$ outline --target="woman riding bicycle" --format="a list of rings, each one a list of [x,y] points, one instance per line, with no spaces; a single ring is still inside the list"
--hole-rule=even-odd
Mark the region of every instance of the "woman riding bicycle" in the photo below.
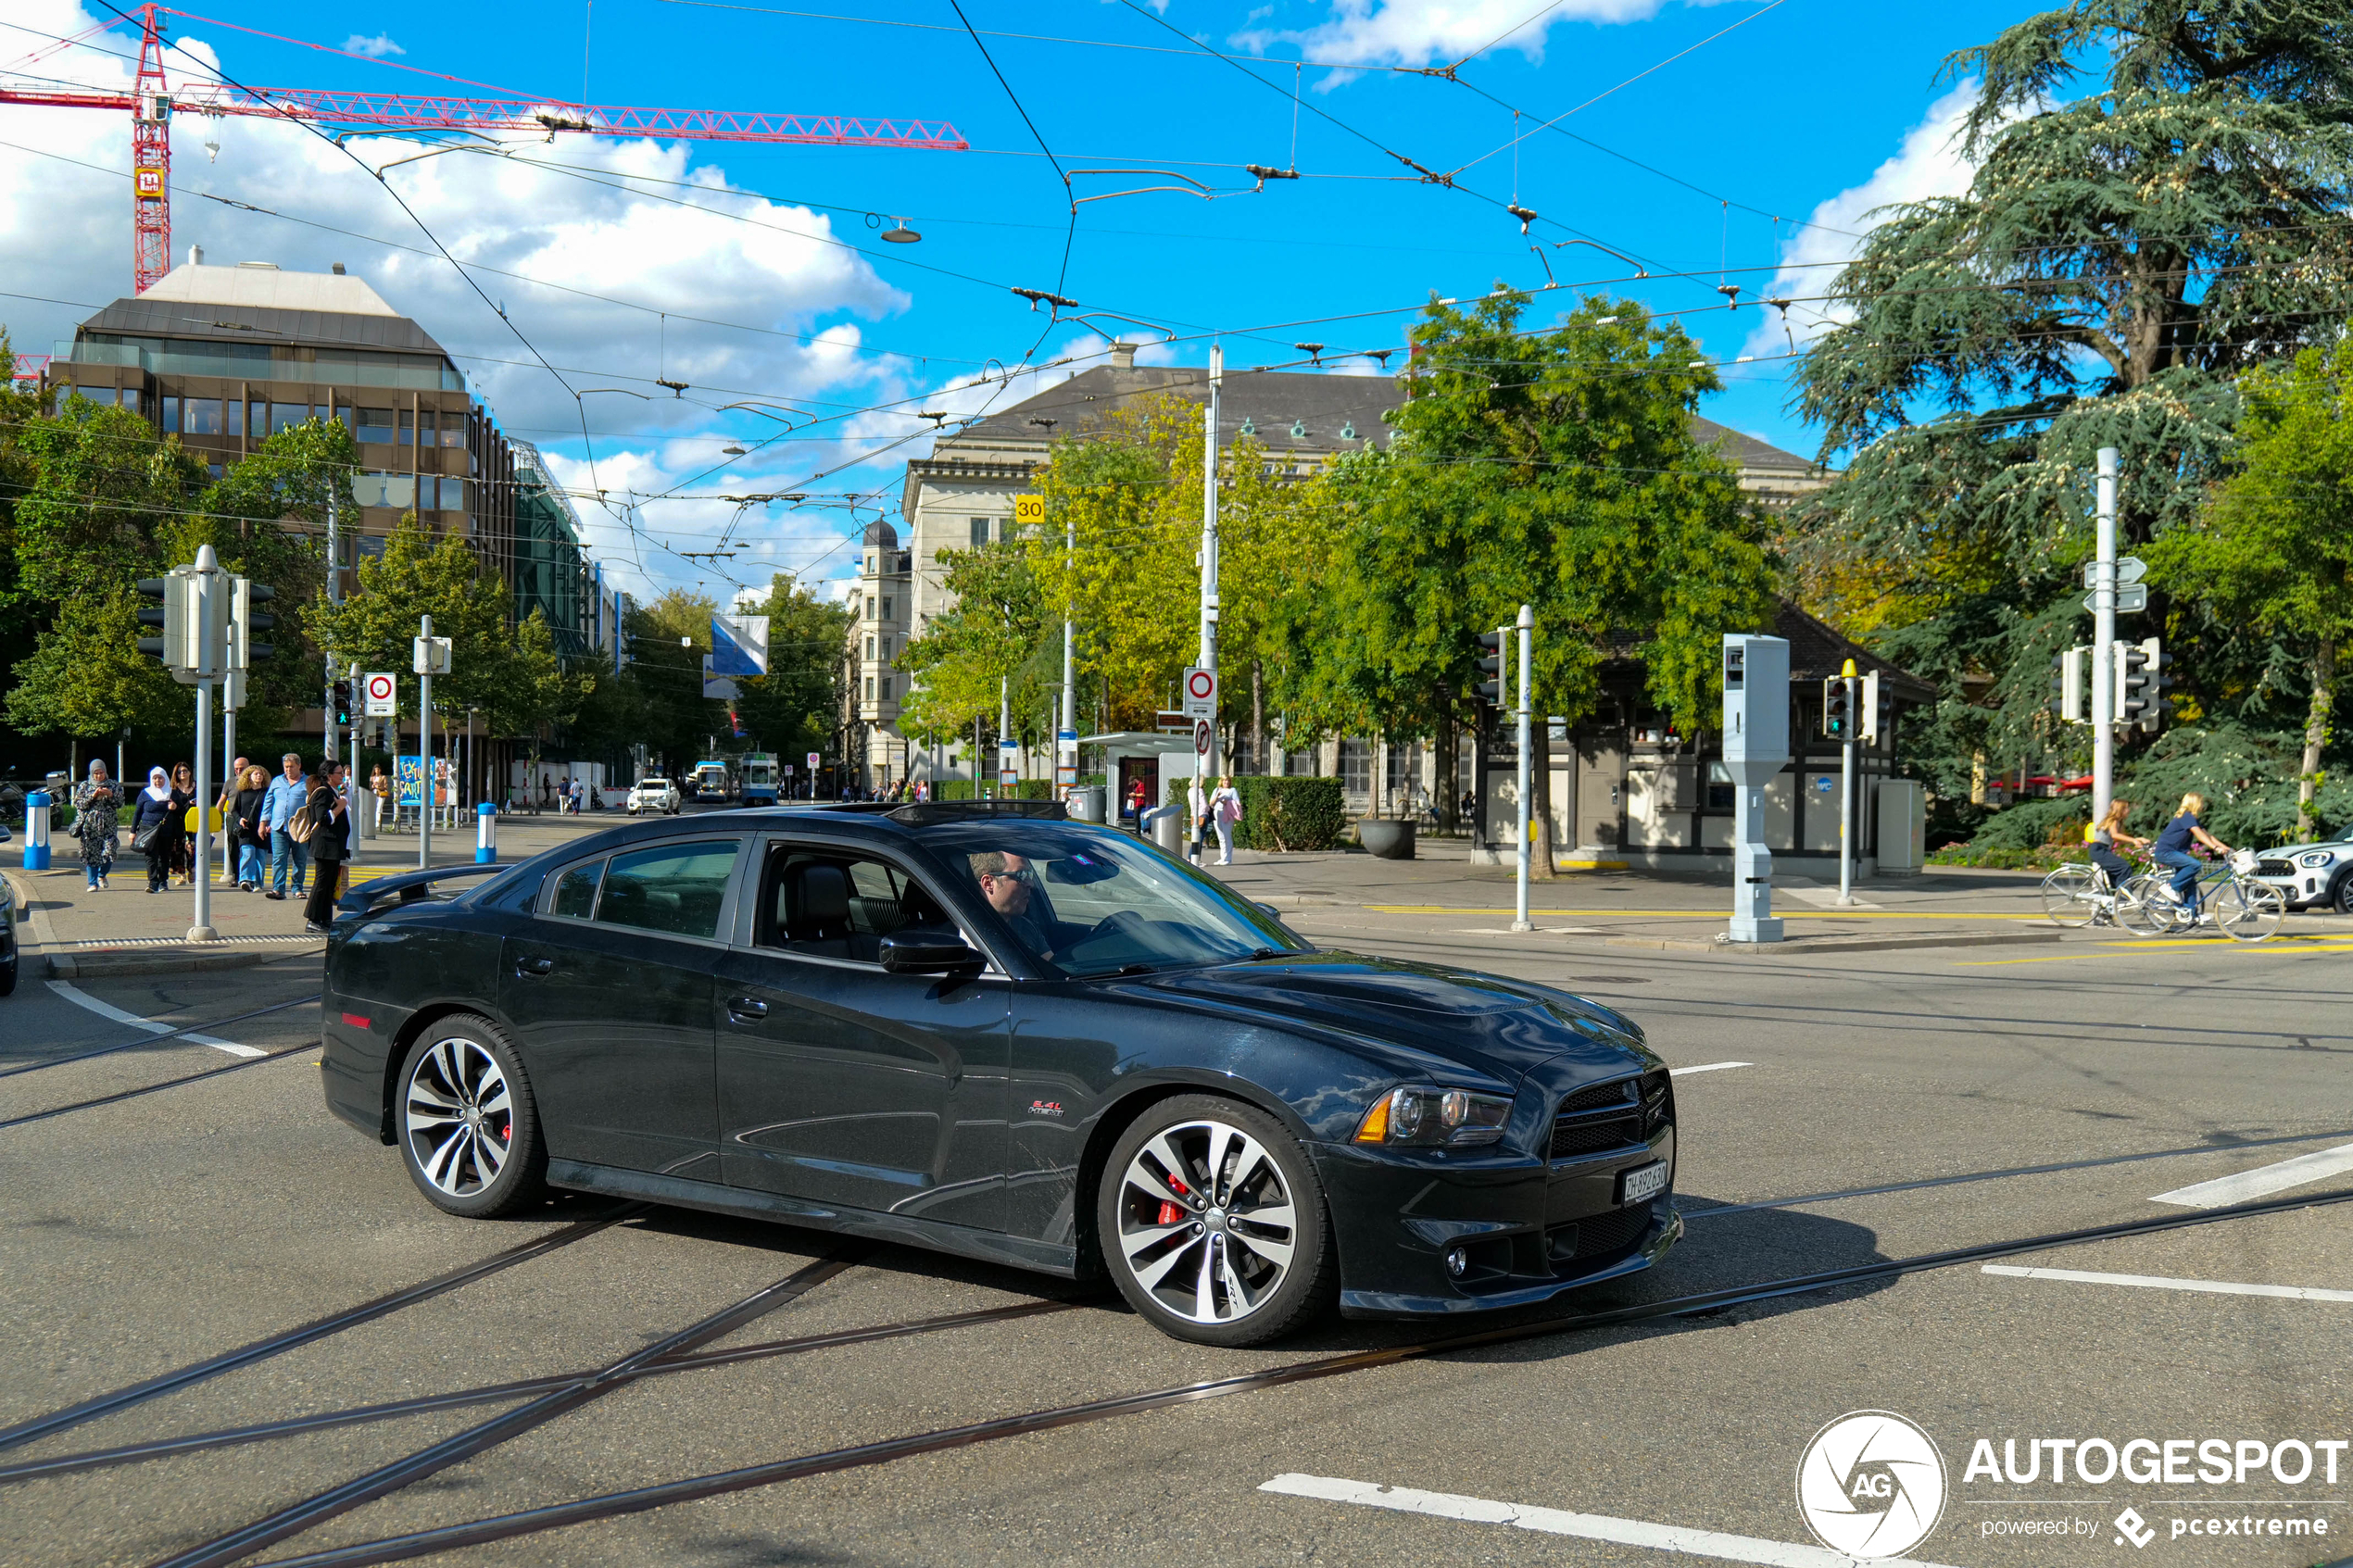
[[[2153,860],[2174,871],[2170,884],[2178,900],[2195,916],[2200,912],[2200,903],[2196,886],[2201,867],[2198,859],[2189,852],[2193,840],[2221,856],[2231,855],[2231,848],[2208,833],[2197,819],[2207,805],[2201,794],[2190,791],[2182,797],[2176,814],[2160,832],[2152,848]]]
[[[2126,834],[2123,827],[2132,809],[2132,802],[2117,798],[2098,822],[2086,829],[2089,859],[2105,873],[2111,890],[2121,887],[2133,873],[2131,864],[2117,851],[2120,849],[2145,850],[2150,841]]]

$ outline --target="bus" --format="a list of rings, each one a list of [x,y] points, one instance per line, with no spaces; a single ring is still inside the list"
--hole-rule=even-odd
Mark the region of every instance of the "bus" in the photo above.
[[[741,790],[742,804],[747,807],[776,805],[779,797],[777,760],[772,754],[752,754],[744,758]]]
[[[730,767],[724,760],[705,759],[698,763],[686,782],[691,788],[694,798],[706,801],[724,801],[733,795]]]

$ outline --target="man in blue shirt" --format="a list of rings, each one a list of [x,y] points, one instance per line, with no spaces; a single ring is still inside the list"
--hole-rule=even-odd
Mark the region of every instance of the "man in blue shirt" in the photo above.
[[[308,862],[308,847],[294,840],[288,829],[293,816],[307,803],[308,788],[299,754],[288,753],[282,759],[283,775],[272,781],[265,794],[261,810],[263,826],[268,833],[271,847],[272,885],[265,897],[283,901],[287,896],[289,861],[292,866],[292,885],[295,896],[302,897]]]

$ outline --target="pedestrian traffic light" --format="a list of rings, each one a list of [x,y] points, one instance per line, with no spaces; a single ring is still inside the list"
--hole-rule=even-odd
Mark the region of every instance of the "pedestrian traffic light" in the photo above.
[[[1508,628],[1479,634],[1478,641],[1485,655],[1477,662],[1479,671],[1490,678],[1480,683],[1477,689],[1479,698],[1498,708],[1505,706],[1506,647]]]
[[[2089,648],[2079,645],[2052,657],[2053,670],[2051,709],[2066,724],[2082,724],[2088,721],[2085,709]]]
[[[161,659],[177,682],[188,684],[224,674],[228,651],[223,621],[223,577],[217,570],[182,566],[162,578],[139,580],[134,588],[146,603],[136,611],[139,624],[160,629],[161,636],[139,638],[138,652]],[[209,560],[209,546],[199,558]]]
[[[1847,681],[1843,676],[1825,677],[1822,683],[1822,712],[1821,734],[1827,737],[1843,741],[1851,736],[1853,725]]]
[[[1894,707],[1892,690],[1882,679],[1882,671],[1873,671],[1862,676],[1861,710],[1858,716],[1861,740],[1867,744],[1892,745],[1894,737]]]
[[[254,609],[253,605],[275,600],[273,588],[238,577],[231,579],[231,615],[228,667],[233,670],[249,670],[252,659],[270,658],[274,650],[271,644],[252,641],[253,633],[270,631],[274,625],[274,615]]]
[[[346,679],[339,679],[333,684],[332,694],[334,725],[339,728],[349,727],[352,718],[352,683]]]
[[[2118,643],[2116,663],[2117,697],[2116,719],[2120,724],[2137,724],[2145,732],[2158,729],[2164,706],[2160,693],[2172,683],[2161,672],[2166,658],[2158,637],[2152,636],[2138,644]]]

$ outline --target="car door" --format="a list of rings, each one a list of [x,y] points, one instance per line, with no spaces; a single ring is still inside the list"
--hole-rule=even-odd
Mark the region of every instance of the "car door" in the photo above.
[[[879,937],[910,925],[949,923],[944,907],[903,867],[864,847],[773,837],[745,884],[752,905],[739,921],[740,942],[720,960],[718,1077],[724,1166],[729,1183],[819,1203],[996,1229],[1000,1222],[1010,983],[999,973],[957,976],[887,974],[876,960]]]
[[[713,1067],[715,970],[727,947],[741,836],[659,841],[578,862],[549,875],[532,920],[502,944],[499,1002],[522,1049],[552,1158],[720,1182]]]

